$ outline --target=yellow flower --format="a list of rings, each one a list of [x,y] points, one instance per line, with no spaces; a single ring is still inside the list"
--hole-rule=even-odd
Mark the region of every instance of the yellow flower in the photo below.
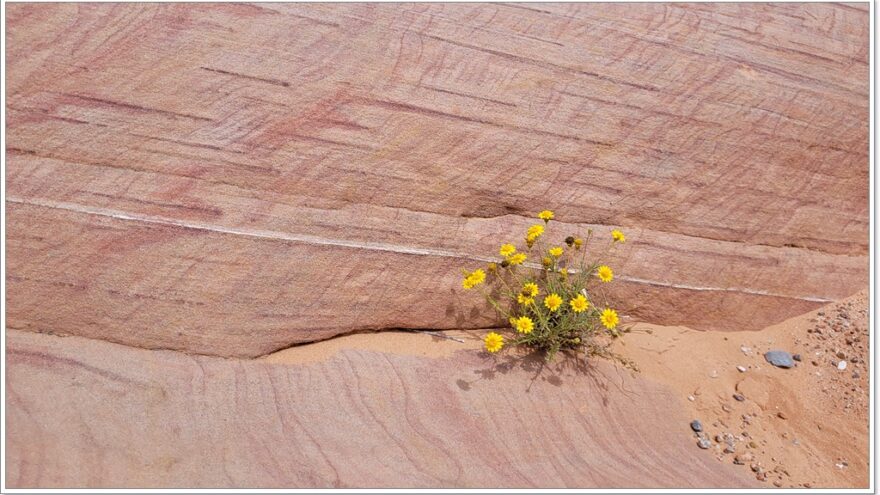
[[[583,312],[588,309],[589,303],[585,296],[581,294],[574,298],[570,301],[570,305],[573,311],[577,313]]]
[[[563,253],[563,248],[559,247],[555,247],[548,250],[549,254],[557,258],[561,256]]]
[[[554,214],[552,211],[548,210],[543,210],[538,214],[538,218],[539,218],[545,221],[545,223],[554,218]]]
[[[610,329],[614,329],[618,323],[619,319],[616,311],[612,309],[607,308],[603,310],[603,311],[600,317],[601,322],[606,328]]]
[[[489,262],[487,266],[487,270],[491,273],[496,273],[498,267],[496,263],[493,262]]]
[[[522,305],[527,305],[531,304],[534,300],[534,299],[525,295],[521,293],[517,295],[517,297],[518,303]]]
[[[562,303],[563,299],[558,295],[554,293],[550,293],[544,300],[544,305],[551,311],[556,311]]]
[[[516,328],[516,325],[517,319],[513,317],[510,317],[509,320],[511,327]]]
[[[499,252],[501,256],[508,257],[516,253],[516,249],[514,245],[510,244],[503,244],[501,247]]]
[[[612,237],[614,241],[624,243],[625,241],[625,235],[619,230],[613,230],[611,233]]]
[[[486,275],[482,269],[478,269],[466,275],[462,282],[463,289],[470,289],[477,285],[481,284],[485,281]]]
[[[577,238],[573,240],[576,249],[580,249],[583,244],[584,241],[580,238]]]
[[[527,258],[525,254],[523,253],[518,253],[513,255],[508,258],[507,259],[510,265],[519,265],[523,263],[526,259]]]
[[[504,343],[503,336],[495,332],[491,332],[487,334],[484,340],[486,350],[491,353],[498,352],[503,347]]]
[[[530,282],[523,285],[522,293],[531,297],[535,297],[539,292],[539,287],[534,283]]]
[[[528,334],[533,331],[534,325],[532,319],[526,316],[520,316],[516,321],[516,329],[519,333]]]
[[[552,266],[553,262],[553,260],[549,257],[545,257],[543,258],[542,259],[542,264],[543,266],[548,268]]]
[[[598,277],[604,282],[610,282],[613,278],[613,272],[611,268],[605,265],[601,265],[603,266],[598,267],[597,272]]]
[[[527,231],[527,237],[526,237],[528,241],[532,242],[539,237],[544,233],[544,226],[540,225],[541,224],[531,225]]]

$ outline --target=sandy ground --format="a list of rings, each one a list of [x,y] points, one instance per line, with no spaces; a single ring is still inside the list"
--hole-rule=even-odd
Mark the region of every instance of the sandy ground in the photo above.
[[[733,463],[771,487],[867,487],[869,482],[868,449],[868,291],[756,332],[718,332],[636,323],[616,350],[637,362],[643,378],[665,385],[681,396],[681,405],[692,418],[702,422],[704,436],[712,444],[703,452],[721,463]],[[263,359],[276,363],[308,363],[326,360],[342,349],[361,349],[425,357],[448,357],[457,352],[481,352],[488,361],[494,359],[481,351],[481,334],[464,331],[446,331],[430,335],[413,332],[391,332],[354,334],[279,351]],[[784,369],[772,366],[763,358],[765,351],[778,349],[801,355],[794,368]],[[694,449],[699,449],[697,435],[682,427],[683,434],[692,434]],[[846,369],[839,369],[841,361],[846,361]],[[668,427],[658,418],[658,427]]]
[[[624,353],[636,360],[647,378],[661,382],[678,391],[694,419],[700,420],[712,446],[705,452],[726,463],[742,463],[742,469],[751,469],[759,480],[778,487],[868,487],[868,345],[867,292],[756,332],[701,332],[688,329],[639,324],[627,338]],[[766,350],[784,350],[802,357],[794,368],[784,369],[771,366],[763,357]],[[845,370],[837,369],[840,361],[847,361]],[[724,453],[730,443],[732,452]]]

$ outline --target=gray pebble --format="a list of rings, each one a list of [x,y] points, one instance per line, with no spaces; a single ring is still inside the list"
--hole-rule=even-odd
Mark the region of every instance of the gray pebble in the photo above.
[[[701,422],[698,420],[693,420],[690,424],[691,429],[695,432],[702,432],[703,428]]]
[[[745,398],[743,395],[736,393],[738,394],[733,394],[733,398],[736,400],[741,402],[745,400]]]
[[[710,448],[711,444],[711,443],[708,439],[702,438],[697,443],[698,446],[702,449],[706,449]]]
[[[777,367],[784,368],[792,368],[794,364],[791,354],[787,352],[779,350],[772,350],[764,354],[766,361],[773,365]]]

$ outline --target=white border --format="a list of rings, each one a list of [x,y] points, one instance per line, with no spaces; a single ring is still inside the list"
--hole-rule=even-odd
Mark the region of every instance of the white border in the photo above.
[[[874,493],[876,477],[875,452],[875,394],[876,390],[875,335],[876,254],[875,229],[876,212],[875,207],[875,74],[875,1],[871,0],[869,11],[870,38],[869,45],[869,210],[870,221],[869,234],[870,281],[869,304],[869,360],[870,364],[869,437],[869,489],[774,489],[768,488],[748,489],[541,489],[537,490],[515,489],[6,489],[6,417],[5,413],[6,381],[6,285],[5,281],[6,253],[5,239],[6,231],[6,114],[5,110],[6,94],[5,76],[6,62],[6,1],[3,1],[3,16],[0,38],[3,44],[2,63],[4,75],[0,80],[4,103],[0,111],[3,123],[0,140],[4,145],[2,164],[2,185],[3,197],[0,206],[3,237],[0,259],[3,275],[0,284],[4,296],[0,302],[2,313],[2,335],[0,365],[3,377],[0,383],[0,392],[4,399],[0,430],[3,439],[2,458],[0,465],[0,493],[349,493],[353,492],[370,493],[606,493],[762,493],[771,491],[777,493]],[[670,3],[663,0],[620,0],[612,3]],[[771,3],[826,3],[819,0],[776,0]],[[442,3],[474,3],[473,0],[448,0]],[[218,0],[190,0],[194,3],[218,3]],[[94,0],[95,3],[120,3],[120,0]],[[58,3],[51,0],[32,0],[27,3]],[[273,0],[263,0],[262,3],[286,3]],[[419,0],[411,0],[407,3],[432,3]],[[549,3],[527,0],[516,3]],[[709,1],[696,1],[688,3],[722,3]],[[738,0],[723,3],[754,3]],[[149,3],[175,3],[164,0]],[[376,0],[380,2],[394,2],[394,0]],[[575,3],[563,1],[555,3]],[[344,2],[350,0],[334,0]]]

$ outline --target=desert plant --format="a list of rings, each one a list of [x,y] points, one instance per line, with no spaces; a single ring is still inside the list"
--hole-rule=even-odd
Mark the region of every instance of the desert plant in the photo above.
[[[611,358],[635,370],[635,364],[609,350],[612,341],[630,330],[620,326],[618,314],[609,304],[602,287],[614,279],[614,271],[601,261],[617,245],[627,240],[620,230],[612,230],[603,252],[590,252],[593,230],[589,229],[584,237],[570,235],[557,245],[546,245],[544,241],[550,235],[544,235],[554,217],[553,211],[545,210],[537,215],[542,222],[529,226],[524,238],[524,251],[512,243],[502,244],[499,250],[500,260],[489,263],[486,267],[463,272],[462,288],[469,290],[476,288],[482,292],[490,305],[510,323],[514,337],[508,339],[496,332],[491,332],[484,337],[485,350],[494,354],[509,343],[516,346],[525,346],[543,351],[547,361],[551,361],[560,350],[583,351],[586,357],[597,356]]]

